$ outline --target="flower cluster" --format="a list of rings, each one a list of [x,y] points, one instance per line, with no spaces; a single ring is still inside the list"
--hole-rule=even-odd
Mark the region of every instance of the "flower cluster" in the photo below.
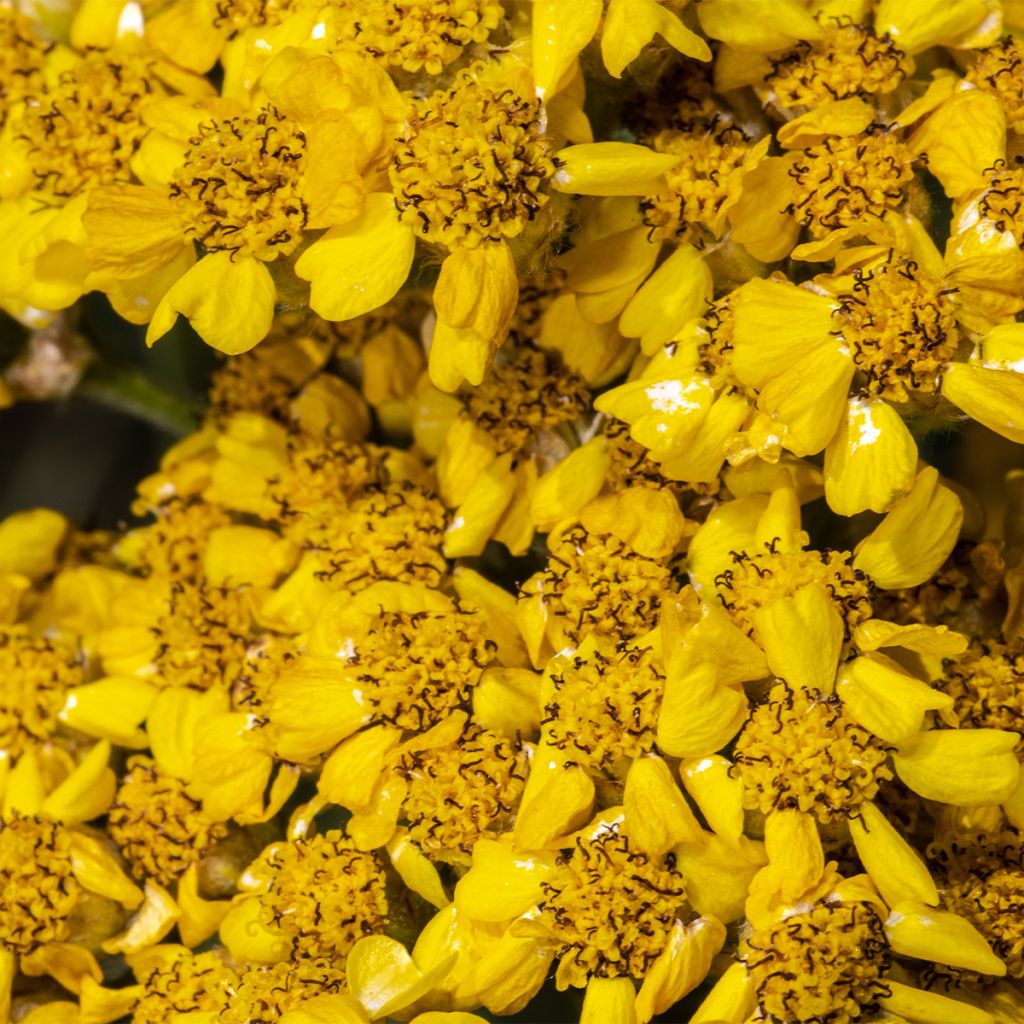
[[[1024,443],[1024,52],[1021,4],[997,0],[94,0],[0,3],[0,309],[38,336],[84,303],[166,348],[197,336],[221,353],[201,413],[136,485],[132,524],[90,533],[45,508],[0,520],[0,1018],[35,1024],[371,1024],[470,1024],[535,1010],[553,991],[583,1024],[645,1024],[665,1013],[700,1024],[1008,1024],[1024,1017],[1024,494],[1018,474],[974,494],[940,444]]]

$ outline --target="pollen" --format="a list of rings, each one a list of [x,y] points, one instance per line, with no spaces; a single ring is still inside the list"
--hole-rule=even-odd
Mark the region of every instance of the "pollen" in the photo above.
[[[651,230],[652,237],[675,242],[687,241],[699,245],[720,236],[722,226],[722,207],[738,191],[742,170],[748,160],[752,139],[736,125],[721,126],[714,122],[705,127],[698,127],[691,131],[665,131],[654,138],[653,147],[656,151],[678,156],[679,163],[665,174],[664,183],[658,192],[641,200],[644,222]]]
[[[1017,747],[1017,754],[1024,752],[1024,651],[1019,642],[1007,644],[996,641],[974,640],[968,650],[956,657],[944,660],[941,688],[954,699],[953,712],[964,727],[1003,729],[1023,735]]]
[[[148,130],[142,118],[152,89],[145,64],[134,58],[115,59],[110,53],[91,52],[60,75],[56,82],[27,98],[21,132],[29,147],[29,162],[36,180],[36,190],[65,200],[89,187],[131,181],[130,161]]]
[[[163,1024],[178,1014],[192,1013],[215,1014],[226,1008],[238,982],[237,972],[226,964],[222,956],[212,951],[196,953],[182,949],[172,961],[156,967],[142,980],[143,992],[132,1009],[132,1024]]]
[[[322,578],[339,587],[354,593],[382,580],[425,584],[434,588],[439,584],[448,566],[442,552],[443,538],[447,520],[444,507],[436,495],[417,485],[403,481],[371,488],[351,502],[347,511],[326,529],[322,540],[317,539],[322,566]]]
[[[556,692],[543,710],[542,726],[549,743],[571,755],[571,759],[592,770],[603,770],[614,776],[622,776],[630,761],[653,749],[665,678],[649,648],[627,647],[622,652],[604,653],[596,649],[586,656],[574,655],[564,669],[551,670],[551,679]]]
[[[137,754],[128,760],[128,770],[117,791],[108,816],[109,833],[130,865],[136,879],[151,878],[166,886],[199,861],[208,847],[227,834],[226,827],[204,815],[201,803],[188,795],[184,783],[159,771],[154,760]]]
[[[592,534],[578,524],[562,534],[549,552],[547,567],[541,572],[541,592],[549,612],[559,618],[569,639],[577,646],[586,635],[594,634],[615,641],[632,639],[657,626],[662,592],[670,586],[671,570],[660,561],[640,555],[615,536]]]
[[[956,353],[959,341],[952,296],[955,290],[944,288],[943,283],[924,273],[916,262],[905,256],[890,254],[887,261],[869,270],[855,269],[852,290],[839,296],[840,305],[835,314],[841,335],[850,347],[854,362],[862,374],[866,393],[900,403],[908,401],[912,394],[934,394],[938,389],[943,368]]]
[[[469,725],[457,741],[447,746],[404,753],[397,769],[409,786],[402,810],[412,840],[431,857],[468,865],[474,842],[483,836],[496,834],[508,827],[522,794],[526,769],[524,752],[507,739],[477,725]]]
[[[544,893],[538,922],[548,929],[558,944],[556,955],[561,959],[555,978],[559,988],[584,987],[590,977],[630,977],[641,980],[664,949],[676,919],[687,913],[685,878],[675,867],[674,856],[652,857],[632,847],[616,821],[602,825],[595,835],[577,838],[575,846],[561,852],[557,874],[542,885]]]
[[[497,77],[496,67],[479,63],[458,73],[451,87],[414,102],[402,139],[398,140],[389,171],[401,219],[418,230],[424,240],[450,248],[500,242],[520,235],[549,202],[542,188],[555,170],[552,148],[541,129],[539,100],[520,95]]]
[[[209,121],[199,126],[198,134],[190,139],[183,165],[173,174],[169,195],[179,206],[186,236],[199,243],[206,252],[225,251],[266,261],[290,254],[300,243],[307,218],[307,206],[301,195],[304,186],[306,138],[302,131],[270,105],[253,117],[235,117]]]
[[[83,670],[73,653],[57,643],[44,638],[31,636],[23,629],[15,628],[0,630],[0,753],[10,758],[17,758],[32,745],[47,741],[59,727],[58,713],[63,707],[67,690],[83,681]]]
[[[814,814],[823,825],[856,815],[862,803],[875,797],[880,783],[893,777],[887,765],[887,751],[882,742],[847,716],[838,697],[813,693],[804,688],[794,689],[778,682],[763,701],[754,707],[736,742],[735,760],[739,776],[744,783],[746,806],[766,812],[792,809]]]
[[[215,9],[214,26],[233,34],[249,28],[271,27],[279,24],[293,7],[296,0],[215,0],[214,5]]]
[[[1012,233],[1018,245],[1024,249],[1024,158],[1015,156],[1012,165],[1001,159],[996,165],[985,172],[988,179],[986,187],[979,199],[979,211],[983,217],[993,222],[999,231]]]
[[[208,537],[213,530],[230,522],[230,518],[226,511],[201,499],[193,497],[185,499],[174,498],[162,504],[155,512],[155,521],[145,532],[145,542],[141,557],[142,564],[150,577],[195,582],[201,576],[203,551]]]
[[[25,955],[48,943],[65,941],[69,933],[69,919],[81,890],[72,872],[72,859],[69,835],[58,825],[40,818],[24,816],[16,812],[0,819],[0,946],[16,954]]]
[[[262,908],[275,927],[283,932],[291,944],[293,957],[344,957],[360,937],[380,932],[387,920],[388,910],[382,866],[374,854],[356,849],[351,840],[337,829],[320,835],[272,844],[247,870],[246,877],[264,887],[259,897]]]
[[[381,612],[365,636],[356,638],[345,662],[357,670],[364,697],[374,712],[374,719],[403,729],[420,731],[438,722],[452,711],[466,704],[483,671],[496,654],[496,645],[486,637],[483,622],[475,616],[460,612]]]
[[[845,1024],[865,1018],[873,1019],[880,1007],[880,1000],[891,992],[883,980],[891,962],[882,919],[875,908],[865,901],[844,903],[820,901],[810,909],[790,914],[770,928],[755,928],[740,942],[739,955],[744,960],[764,1018],[788,1024],[813,1021],[819,1024]]]
[[[339,42],[353,42],[365,51],[390,66],[411,73],[423,71],[432,76],[439,75],[445,67],[460,59],[469,47],[486,42],[490,34],[499,24],[503,15],[501,4],[494,0],[351,0],[344,0],[334,16]]]
[[[308,540],[325,523],[329,523],[351,500],[369,488],[382,488],[388,483],[388,475],[382,454],[364,444],[326,440],[305,442],[295,441],[289,446],[287,467],[269,481],[268,495],[275,508],[272,518],[287,534],[300,541]]]
[[[791,597],[807,584],[818,583],[825,588],[842,618],[847,639],[853,626],[871,616],[874,586],[864,572],[850,566],[850,552],[805,550],[778,552],[774,541],[759,552],[732,551],[733,566],[714,578],[719,598],[735,623],[749,635],[753,635],[755,628],[754,618],[757,611],[780,599]]]
[[[1018,133],[1024,131],[1024,76],[1020,73],[1024,64],[1024,50],[1018,40],[1010,35],[996,44],[978,51],[976,60],[966,70],[965,79],[976,87],[990,92],[998,99],[1004,110],[1009,128]]]
[[[53,44],[46,41],[37,34],[33,20],[15,8],[5,5],[0,8],[0,127],[4,123],[9,112],[16,104],[32,95],[40,92],[43,82],[42,71],[43,61]]]
[[[297,1009],[304,1003],[317,996],[345,993],[345,975],[343,965],[328,957],[298,955],[291,960],[269,966],[253,965],[241,971],[237,987],[231,995],[228,1004],[213,1020],[214,1024],[276,1024],[288,1011]]]
[[[974,925],[1006,965],[1008,976],[1018,979],[1024,978],[1024,840],[1019,832],[1007,830],[1002,832],[953,834],[928,846],[928,855],[935,865],[945,906]],[[965,972],[958,971],[959,981],[966,981]]]
[[[787,110],[806,107],[813,108],[829,102],[858,96],[866,98],[885,95],[898,88],[912,68],[912,62],[887,34],[877,35],[865,26],[847,23],[828,24],[822,38],[813,42],[803,41],[772,61],[772,69],[765,82],[778,106]]]
[[[589,407],[589,393],[580,377],[563,366],[553,355],[531,347],[523,347],[507,361],[496,365],[483,383],[471,391],[464,400],[467,415],[494,440],[500,453],[522,451],[538,432],[572,422],[580,417]]]
[[[786,208],[817,238],[833,230],[859,225],[868,220],[881,217],[887,210],[897,207],[905,198],[905,188],[913,181],[912,155],[895,133],[877,129],[848,137],[826,137],[822,142],[803,151],[795,160],[789,172],[801,190],[800,197]]]
[[[155,661],[157,671],[154,681],[163,686],[188,686],[204,690],[219,684],[231,685],[244,663],[251,614],[245,594],[237,590],[211,586],[205,582],[189,583],[175,581],[171,584],[167,610],[152,629],[159,643]]]

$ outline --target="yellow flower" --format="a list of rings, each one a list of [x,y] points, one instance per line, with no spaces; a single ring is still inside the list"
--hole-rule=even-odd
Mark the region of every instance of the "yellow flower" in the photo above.
[[[840,1021],[883,1019],[886,1012],[914,1021],[962,1020],[981,1023],[992,1019],[964,1003],[904,983],[905,974],[894,969],[893,958],[917,958],[1002,976],[1007,970],[979,932],[965,918],[934,908],[939,899],[934,884],[919,857],[884,819],[876,819],[871,833],[859,827],[856,846],[869,872],[846,879],[838,875],[834,861],[827,864],[816,832],[797,811],[775,821],[766,837],[770,865],[754,880],[738,952],[740,964],[726,972],[697,1012],[697,1019],[717,1019],[737,1024],[753,1013],[793,1020],[826,1019]],[[893,888],[902,880],[906,889]]]
[[[479,840],[474,851],[473,866],[456,886],[456,911],[480,921],[507,922],[507,935],[531,940],[559,960],[555,975],[558,988],[603,986],[603,979],[620,979],[624,996],[609,1021],[649,1020],[700,983],[724,940],[724,928],[716,919],[696,914],[688,904],[685,877],[676,866],[674,855],[652,856],[638,850],[623,826],[621,811],[610,808],[576,834],[563,840],[561,854],[517,852],[503,842]]]
[[[849,251],[844,271],[818,282],[830,295],[777,280],[748,281],[735,294],[732,369],[746,386],[758,389],[758,406],[771,418],[785,448],[800,456],[825,450],[825,493],[833,510],[848,515],[867,509],[883,512],[912,485],[917,460],[916,445],[902,418],[930,414],[944,397],[991,428],[1013,438],[1019,433],[1011,409],[1020,380],[1010,364],[1016,349],[1013,327],[994,328],[982,339],[981,353],[961,362],[966,331],[983,330],[1009,317],[1019,304],[1009,284],[1019,276],[1017,245],[1002,259],[950,254],[945,266],[931,243],[918,232],[914,256],[870,248]]]
[[[271,270],[291,256],[310,234],[358,219],[373,202],[362,178],[379,158],[387,127],[402,107],[396,91],[384,74],[360,58],[307,57],[290,50],[265,74],[266,100],[252,111],[224,100],[211,103],[209,109],[184,111],[168,103],[155,108],[154,121],[171,139],[161,148],[150,148],[142,185],[126,184],[96,190],[90,198],[84,220],[90,265],[115,306],[136,323],[150,321],[146,339],[151,345],[173,326],[179,313],[186,315],[204,340],[228,353],[245,352],[264,338],[270,329],[278,289]],[[381,304],[390,294],[351,312],[352,316]],[[337,148],[342,138],[350,139],[340,159]],[[195,260],[196,244],[203,255]]]

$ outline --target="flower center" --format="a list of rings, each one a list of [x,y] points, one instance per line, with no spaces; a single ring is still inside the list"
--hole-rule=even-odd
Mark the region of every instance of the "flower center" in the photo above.
[[[959,342],[952,299],[955,289],[944,288],[943,283],[921,272],[917,263],[905,256],[890,255],[888,261],[869,270],[855,269],[852,291],[839,295],[840,306],[834,315],[841,325],[840,332],[850,347],[854,362],[865,378],[865,389],[869,394],[897,402],[906,402],[912,393],[930,394],[937,391],[944,366],[955,355]]]
[[[763,701],[754,707],[736,743],[735,760],[745,790],[747,806],[764,811],[794,809],[813,814],[824,824],[855,815],[862,803],[875,797],[880,782],[893,778],[886,764],[887,752],[882,742],[847,716],[838,697],[813,693],[804,688],[792,689],[778,682]]]
[[[188,795],[183,782],[160,772],[150,758],[138,755],[129,759],[127,772],[118,789],[108,817],[109,833],[129,863],[137,879],[152,878],[166,886],[199,861],[204,851],[213,843],[228,834],[225,826],[208,818],[203,812],[202,804]]]
[[[623,109],[623,119],[641,144],[652,144],[660,133],[667,130],[691,132],[699,125],[711,125],[719,114],[708,65],[696,60],[685,58],[676,61],[657,81],[653,89],[645,89],[636,97],[625,102]]]
[[[1017,749],[1019,755],[1024,749],[1024,653],[1019,644],[1006,644],[995,641],[975,641],[963,654],[943,661],[944,672],[941,682],[942,689],[954,698],[954,712],[963,726],[1001,729],[1023,734]]]
[[[215,27],[227,30],[233,34],[252,27],[274,26],[280,23],[292,7],[295,0],[215,0],[215,13],[214,23]]]
[[[238,973],[227,965],[219,954],[211,951],[194,954],[183,950],[174,960],[153,969],[143,981],[144,991],[132,1009],[132,1024],[164,1024],[176,1014],[193,1012],[214,1014],[226,1007],[238,981]]]
[[[720,209],[739,187],[738,176],[748,158],[751,138],[741,129],[732,125],[721,127],[713,123],[706,128],[689,131],[664,131],[654,139],[653,146],[658,152],[674,154],[680,158],[676,166],[665,174],[664,183],[657,193],[641,200],[644,223],[650,227],[652,236],[671,241],[689,241],[697,244],[720,235],[722,228]]]
[[[54,733],[60,724],[57,715],[63,706],[67,689],[83,682],[83,671],[71,651],[41,637],[33,637],[16,627],[0,632],[0,751],[14,759],[34,744],[44,742]]]
[[[661,592],[668,587],[671,577],[670,569],[660,561],[640,555],[614,536],[591,534],[579,524],[562,534],[552,548],[541,576],[542,595],[551,613],[562,618],[566,635],[577,646],[585,636],[594,633],[616,641],[631,639],[655,627],[658,620]]]
[[[290,419],[290,405],[300,387],[319,369],[320,358],[312,359],[304,348],[289,341],[276,341],[269,338],[254,350],[236,355],[224,361],[213,373],[209,397],[210,410],[213,417],[221,422],[240,411],[257,413],[280,423],[288,423]]]
[[[982,216],[994,222],[998,231],[1010,231],[1020,247],[1024,247],[1024,158],[1016,156],[1012,166],[1008,166],[1006,161],[1001,160],[992,168],[987,171],[988,183],[979,200],[979,211]]]
[[[467,864],[475,841],[487,832],[496,832],[509,822],[522,794],[526,767],[523,753],[507,740],[490,731],[471,724],[456,742],[449,746],[404,753],[397,769],[409,785],[402,812],[413,840],[429,854]]]
[[[875,908],[867,902],[835,903],[819,902],[808,911],[789,915],[770,928],[755,929],[740,943],[740,956],[744,960],[765,1018],[781,1022],[818,1022],[822,1024],[846,1024],[878,1012],[880,999],[890,992],[883,980],[890,961],[883,923]]]
[[[458,60],[469,46],[486,42],[490,34],[499,24],[503,15],[501,4],[495,0],[391,0],[387,4],[376,0],[348,0],[337,9],[334,22],[339,42],[354,42],[366,52],[392,66],[413,74],[422,70],[431,75],[439,75],[444,67]]]
[[[540,906],[540,920],[559,944],[557,955],[561,961],[556,976],[560,988],[585,986],[589,978],[628,976],[640,980],[664,949],[674,923],[687,908],[685,880],[675,866],[672,854],[656,859],[630,847],[627,837],[621,834],[618,823],[604,824],[594,836],[577,839],[575,847],[560,854],[560,869],[553,879],[542,884],[544,899]]]
[[[715,387],[730,387],[743,388],[732,370],[732,359],[734,331],[734,319],[731,294],[711,302],[703,319],[703,339],[699,345],[698,353],[699,359],[698,368],[709,377]]]
[[[774,541],[761,552],[732,551],[734,565],[717,576],[714,581],[721,602],[735,623],[749,635],[753,636],[755,629],[754,617],[757,611],[782,598],[791,597],[807,584],[818,583],[825,588],[843,620],[847,639],[853,626],[871,616],[874,586],[866,575],[848,564],[849,552],[803,550],[777,553]]]
[[[520,451],[539,430],[574,421],[589,408],[589,394],[581,378],[565,368],[552,356],[535,348],[523,347],[509,360],[495,366],[483,384],[471,391],[464,400],[468,416],[494,440],[500,453]]]
[[[358,669],[364,697],[373,709],[375,720],[406,729],[420,731],[436,723],[467,702],[484,669],[494,656],[497,646],[485,637],[483,623],[475,616],[453,611],[446,613],[424,612],[381,612],[375,624],[364,636],[357,639],[345,662]]]
[[[161,616],[153,630],[159,642],[155,663],[158,670],[153,681],[164,686],[189,686],[204,690],[221,683],[231,685],[244,663],[251,615],[246,595],[238,590],[211,586],[205,582],[189,583],[174,581],[171,585],[167,612]]]
[[[558,667],[560,659],[553,663],[551,677],[556,693],[544,709],[542,724],[549,742],[560,749],[570,751],[574,760],[589,768],[616,771],[629,759],[638,758],[653,748],[665,679],[649,648],[628,647],[621,653],[608,656],[596,650],[586,657],[576,656],[564,660],[565,668]]]
[[[927,855],[937,864],[945,905],[975,926],[1006,965],[1010,978],[1024,978],[1024,841],[1019,832],[967,833],[953,835],[931,845]],[[958,980],[970,980],[960,970]]]
[[[389,171],[401,219],[419,230],[425,240],[449,247],[473,246],[517,237],[545,206],[549,198],[539,190],[556,169],[549,144],[541,133],[539,100],[522,96],[506,85],[487,83],[487,66],[479,64],[459,72],[452,87],[413,103],[403,138],[398,141]]]
[[[0,945],[17,954],[24,955],[48,943],[64,941],[68,937],[70,917],[80,890],[72,871],[72,862],[69,836],[60,826],[39,818],[28,817],[15,813],[0,819]]]
[[[305,540],[320,524],[329,523],[357,495],[370,487],[380,487],[386,484],[388,475],[382,454],[362,444],[339,441],[295,443],[289,449],[287,467],[269,482],[268,496],[276,507],[274,520],[296,540]]]
[[[880,129],[848,137],[825,138],[822,143],[805,149],[789,172],[802,190],[802,196],[786,209],[811,230],[811,234],[819,237],[833,230],[860,224],[867,219],[879,217],[902,202],[905,188],[913,179],[910,153],[896,135]]]
[[[898,48],[887,34],[879,36],[865,26],[853,24],[835,24],[827,27],[823,37],[813,42],[802,41],[772,62],[772,71],[765,79],[766,86],[773,92],[776,103],[783,108],[816,107],[829,102],[855,96],[869,97],[889,93],[899,86],[913,66],[904,52]]]
[[[237,987],[231,996],[227,1007],[214,1018],[215,1024],[276,1024],[284,1014],[317,996],[344,993],[346,989],[343,963],[339,963],[327,957],[298,955],[291,960],[268,966],[250,966],[242,971]]]
[[[978,88],[986,90],[994,94],[1003,107],[1009,128],[1016,132],[1024,131],[1024,76],[1020,73],[1024,62],[1024,50],[1014,37],[1008,36],[997,44],[978,51],[976,60],[966,70],[965,79]]]
[[[249,869],[245,875],[266,886],[259,899],[267,915],[291,942],[293,956],[318,956],[343,957],[362,936],[380,932],[387,919],[388,911],[383,870],[375,854],[356,849],[351,840],[336,829],[322,835],[272,844]]]
[[[3,6],[0,10],[0,127],[4,124],[8,113],[15,104],[40,91],[43,84],[42,69],[44,58],[53,46],[37,35],[33,20],[13,7]]]
[[[302,131],[269,105],[254,117],[235,117],[203,123],[192,140],[183,165],[171,176],[170,195],[179,205],[186,235],[201,244],[207,252],[226,251],[267,261],[292,252],[300,242],[307,217],[307,207],[303,197],[306,139]]]
[[[116,62],[111,55],[94,52],[82,58],[74,67],[63,72],[57,82],[27,99],[22,131],[29,148],[29,161],[36,180],[35,189],[66,199],[91,186],[129,181],[132,176],[130,161],[148,130],[142,118],[152,86],[145,64],[129,57]]]
[[[322,542],[321,561],[324,566],[321,577],[352,592],[357,592],[383,579],[438,586],[448,566],[441,551],[446,523],[445,508],[434,495],[417,485],[404,481],[370,489],[351,503],[347,513],[331,523]]]
[[[179,499],[173,498],[156,510],[154,524],[146,531],[142,559],[143,565],[151,577],[195,582],[201,576],[203,554],[208,537],[213,530],[230,522],[230,518],[225,510],[198,498]]]

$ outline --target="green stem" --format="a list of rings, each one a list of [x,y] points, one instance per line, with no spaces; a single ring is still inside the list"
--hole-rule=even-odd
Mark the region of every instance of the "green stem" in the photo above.
[[[107,406],[142,420],[175,437],[180,437],[197,428],[198,420],[194,407],[183,397],[162,387],[138,370],[107,365],[95,365],[86,373],[76,392]]]

